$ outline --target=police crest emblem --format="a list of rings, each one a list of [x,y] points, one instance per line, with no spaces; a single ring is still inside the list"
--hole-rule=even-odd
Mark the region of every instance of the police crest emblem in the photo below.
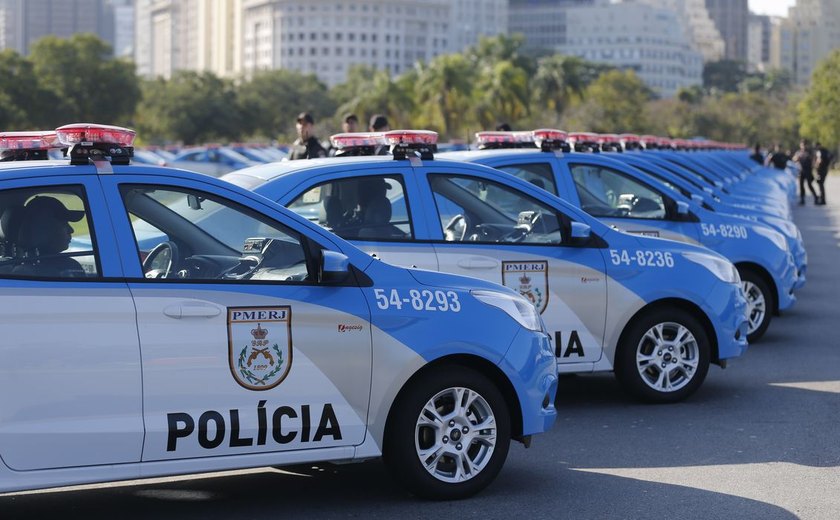
[[[227,321],[229,350],[229,363],[231,372],[235,380],[242,386],[251,390],[267,390],[275,387],[283,381],[289,373],[292,361],[291,322],[291,308],[287,306],[275,307],[243,307],[229,308]]]
[[[541,315],[546,308],[548,301],[548,261],[502,261],[502,283],[507,287],[514,289],[531,301]]]

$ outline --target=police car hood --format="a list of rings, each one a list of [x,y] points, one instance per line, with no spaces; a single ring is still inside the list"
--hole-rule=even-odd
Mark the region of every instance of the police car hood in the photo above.
[[[639,247],[650,250],[655,250],[665,252],[680,253],[689,252],[702,253],[707,255],[716,256],[728,262],[731,261],[723,255],[702,245],[690,243],[663,237],[656,237],[639,235],[628,233],[618,230],[612,230],[612,232],[617,233],[631,237],[637,243]]]
[[[518,293],[504,286],[492,282],[469,277],[420,269],[411,268],[407,270],[414,279],[419,283],[426,286],[466,290],[479,289],[484,289],[514,294]]]

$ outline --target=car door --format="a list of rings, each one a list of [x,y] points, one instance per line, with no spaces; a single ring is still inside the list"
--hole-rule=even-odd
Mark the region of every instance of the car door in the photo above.
[[[369,171],[352,171],[313,180],[280,200],[288,208],[330,230],[376,258],[398,266],[438,270],[437,259],[432,248],[417,243],[418,238],[425,236],[424,220],[415,218],[416,209],[411,205],[417,196],[413,178],[398,172],[376,173]]]
[[[115,214],[120,214],[120,245],[135,306],[143,358],[145,439],[143,461],[346,447],[345,456],[365,439],[371,372],[371,339],[369,307],[357,284],[329,285],[318,283],[316,262],[322,246],[306,237],[289,219],[258,202],[220,188],[187,180],[126,175],[102,180]],[[154,247],[150,228],[161,231]]]
[[[0,351],[0,457],[9,468],[20,471],[139,462],[143,443],[142,390],[140,358],[134,303],[123,279],[107,208],[97,177],[90,175],[9,179],[0,182],[0,243],[0,319],[3,341]]]
[[[558,188],[561,192],[561,197],[573,202],[589,214],[627,233],[671,239],[695,244],[699,244],[699,237],[696,223],[677,220],[675,203],[667,196],[626,173],[614,168],[580,159],[570,159],[560,164],[566,171],[558,181]]]
[[[581,363],[594,363],[601,358],[606,314],[606,283],[604,258],[598,248],[571,246],[568,236],[569,219],[556,208],[529,195],[494,180],[432,166],[417,170],[417,179],[425,198],[422,207],[427,210],[428,229],[436,231],[434,245],[441,271],[485,279],[511,287],[530,299],[540,312],[554,340],[558,362],[578,371]]]

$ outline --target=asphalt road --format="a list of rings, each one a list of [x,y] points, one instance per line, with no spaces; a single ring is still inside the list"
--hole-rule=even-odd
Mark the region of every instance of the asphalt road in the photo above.
[[[0,518],[153,518],[157,519],[380,518],[502,518],[647,519],[652,518],[705,519],[840,519],[840,345],[831,330],[840,322],[840,177],[829,178],[828,207],[805,206],[796,210],[796,220],[803,233],[809,253],[808,285],[799,292],[797,306],[774,321],[763,340],[725,370],[713,366],[705,385],[688,402],[664,406],[641,405],[627,399],[610,375],[562,378],[559,393],[559,419],[553,431],[536,438],[530,450],[514,443],[500,477],[478,497],[458,502],[439,503],[416,500],[394,485],[379,462],[325,468],[297,468],[291,473],[272,469],[84,487],[0,496]]]

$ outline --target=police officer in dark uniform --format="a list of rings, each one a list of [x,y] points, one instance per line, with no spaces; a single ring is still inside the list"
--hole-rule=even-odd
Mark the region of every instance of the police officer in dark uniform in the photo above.
[[[369,132],[386,132],[391,130],[389,122],[386,116],[382,114],[375,114],[370,118],[369,127]],[[380,145],[375,148],[375,155],[387,155],[389,152],[389,146],[385,145]]]
[[[344,115],[342,122],[342,133],[355,133],[359,131],[359,121],[356,115],[357,114],[349,113]],[[328,152],[329,157],[334,157],[344,155],[341,149],[331,146]]]
[[[323,148],[318,139],[314,135],[314,119],[310,113],[303,112],[298,115],[296,125],[298,137],[292,145],[292,149],[288,160],[309,159],[323,157],[327,157],[327,151]]]
[[[792,160],[798,164],[799,168],[799,183],[800,205],[805,205],[805,186],[807,186],[815,199],[815,203],[818,203],[819,199],[813,186],[813,175],[814,155],[813,151],[809,145],[808,141],[803,139],[800,143],[800,148],[794,155]]]
[[[833,158],[831,152],[824,146],[817,142],[816,145],[816,161],[815,165],[816,173],[816,179],[819,192],[818,199],[816,202],[817,205],[824,205],[826,204],[824,184]]]
[[[776,144],[772,152],[767,157],[765,161],[765,166],[771,166],[779,170],[784,170],[787,166],[787,164],[791,159],[789,155],[783,151],[780,144]]]

